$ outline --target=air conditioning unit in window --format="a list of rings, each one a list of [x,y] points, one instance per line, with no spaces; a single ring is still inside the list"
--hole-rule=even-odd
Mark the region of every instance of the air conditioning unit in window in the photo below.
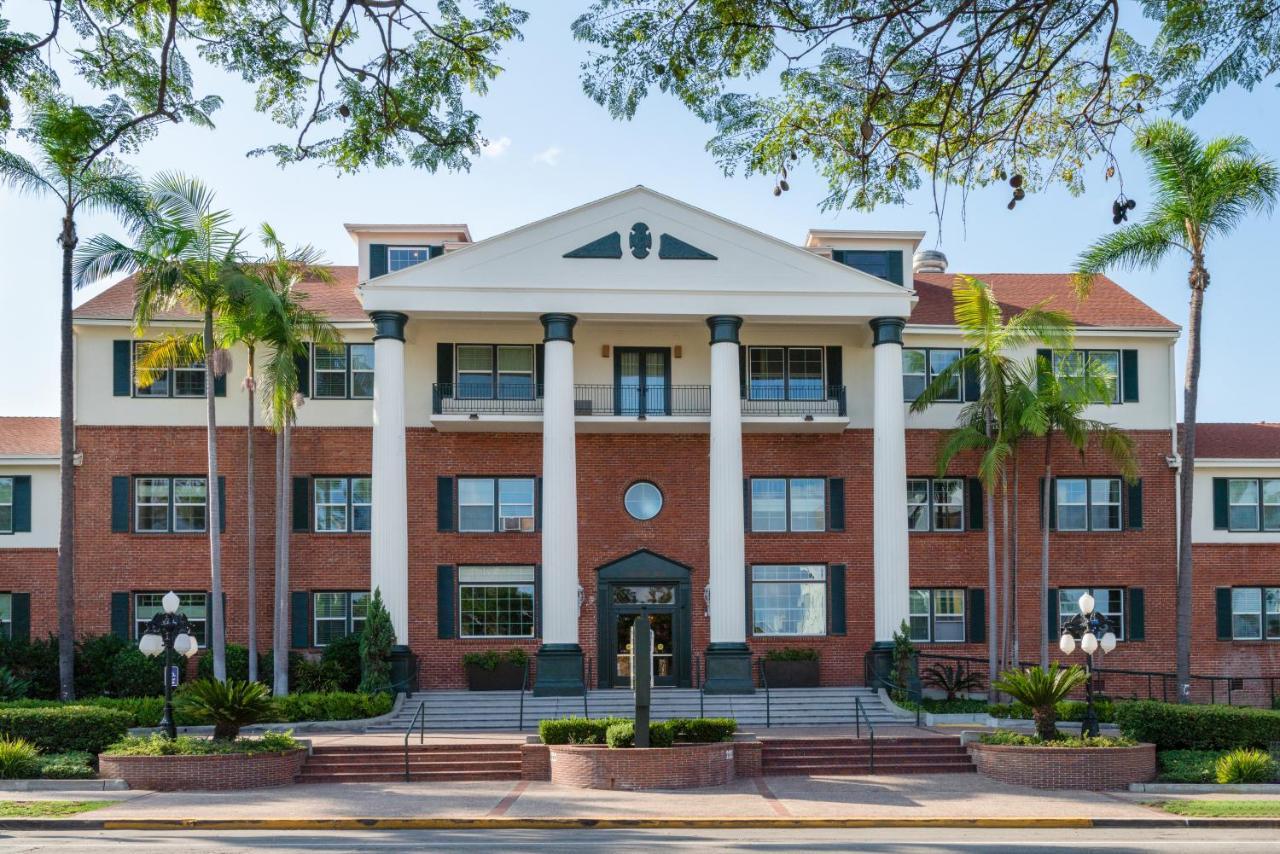
[[[521,523],[522,519],[518,517],[505,517],[500,520],[501,525],[500,530],[504,532],[518,532],[522,530]]]

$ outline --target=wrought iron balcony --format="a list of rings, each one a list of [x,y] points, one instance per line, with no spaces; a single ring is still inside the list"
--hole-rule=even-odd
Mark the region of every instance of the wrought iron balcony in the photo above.
[[[710,416],[710,385],[658,385],[645,387],[619,384],[576,384],[574,388],[574,408],[576,416],[626,416],[640,418],[678,416]],[[543,413],[543,389],[541,385],[500,389],[487,395],[476,394],[475,390],[460,389],[450,382],[433,384],[433,414],[471,416],[537,416]],[[744,416],[779,417],[826,416],[842,417],[847,414],[845,386],[830,386],[822,397],[812,396],[790,398],[757,396],[741,399],[741,411]]]

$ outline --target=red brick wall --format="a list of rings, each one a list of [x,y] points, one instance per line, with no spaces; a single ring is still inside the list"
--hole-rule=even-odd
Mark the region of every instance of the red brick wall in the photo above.
[[[1045,789],[1075,789],[1098,790],[1126,789],[1130,783],[1149,782],[1155,778],[1157,769],[1155,745],[1143,744],[1126,748],[1049,748],[975,744],[968,748],[979,773],[1005,783]]]
[[[307,754],[305,748],[285,753],[237,754],[181,756],[117,756],[101,755],[99,776],[109,779],[124,779],[131,789],[159,791],[224,790],[275,787],[291,784],[301,770]]]
[[[6,549],[0,548],[0,592],[29,592],[31,597],[31,639],[41,638],[57,633],[56,578],[57,549]]]
[[[734,753],[736,745],[727,743],[685,745],[669,748],[613,748],[589,745],[550,745],[550,779],[552,783],[583,788],[609,789],[694,788],[723,785],[735,777]]]
[[[1193,547],[1193,578],[1195,586],[1193,601],[1193,617],[1192,672],[1196,674],[1222,673],[1238,676],[1275,678],[1275,690],[1280,694],[1280,644],[1275,641],[1217,641],[1215,588],[1237,586],[1280,587],[1280,544],[1200,544]],[[1250,702],[1260,703],[1272,697],[1272,684],[1261,679],[1246,679],[1240,689]],[[1198,699],[1209,699],[1207,684],[1197,680],[1194,689]],[[1214,685],[1213,699],[1223,703],[1227,686],[1220,682]],[[1232,702],[1240,702],[1240,695],[1233,691]]]

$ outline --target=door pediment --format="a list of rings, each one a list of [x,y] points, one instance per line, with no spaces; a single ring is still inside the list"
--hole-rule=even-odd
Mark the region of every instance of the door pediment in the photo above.
[[[642,549],[597,568],[599,582],[629,581],[634,580],[667,580],[681,582],[689,582],[692,570],[689,566],[670,559],[648,549]]]

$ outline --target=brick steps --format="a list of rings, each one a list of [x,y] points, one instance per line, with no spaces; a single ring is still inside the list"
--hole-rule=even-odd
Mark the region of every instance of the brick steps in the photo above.
[[[409,780],[418,782],[518,780],[521,776],[522,761],[519,744],[474,744],[414,745],[409,746]],[[403,745],[345,745],[314,748],[294,782],[302,783],[383,782],[401,781],[405,780],[405,750]]]
[[[976,770],[967,752],[956,738],[905,737],[899,738],[877,739],[875,743],[875,770],[871,770],[871,743],[869,739],[838,738],[788,739],[762,739],[762,770],[765,775],[842,775],[938,773],[971,773]]]

